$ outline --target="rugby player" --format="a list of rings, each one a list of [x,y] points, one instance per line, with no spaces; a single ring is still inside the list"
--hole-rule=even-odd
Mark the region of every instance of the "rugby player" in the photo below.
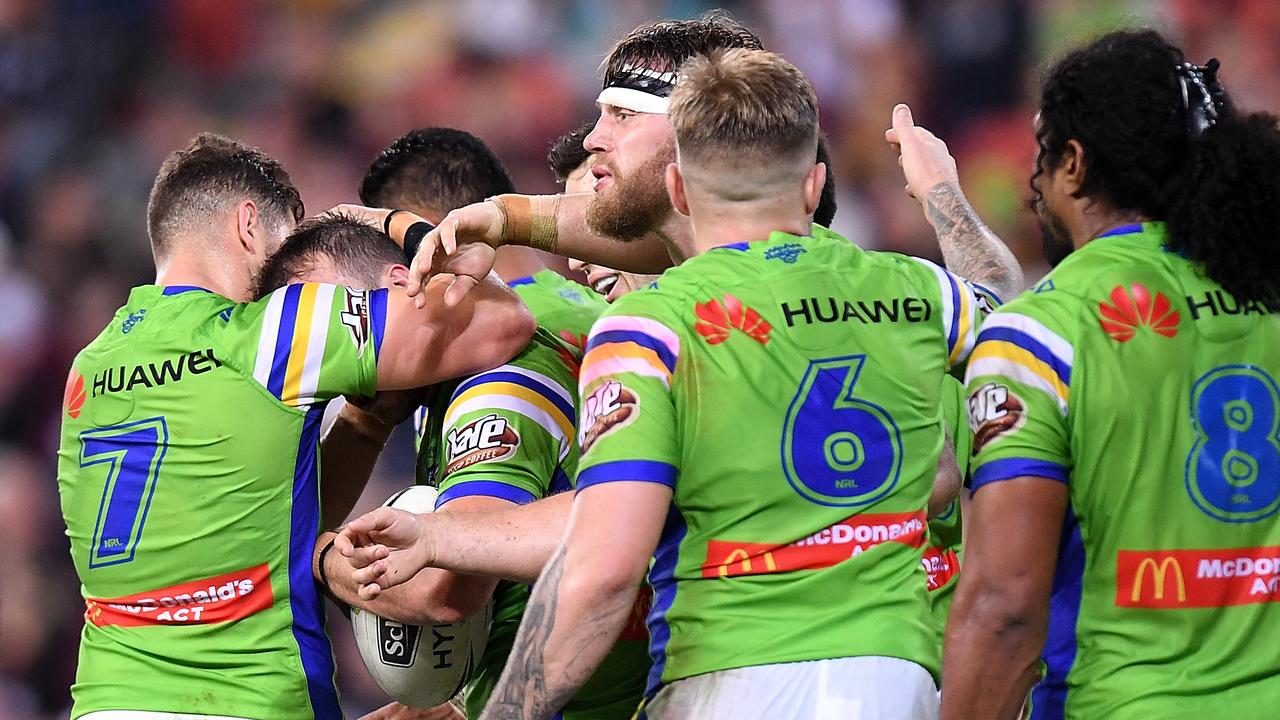
[[[1013,717],[1033,680],[1031,718],[1271,718],[1280,706],[1280,656],[1273,641],[1280,631],[1280,388],[1280,133],[1275,116],[1236,110],[1217,77],[1218,61],[1199,66],[1154,31],[1115,32],[1066,54],[1050,71],[1041,90],[1035,133],[1039,146],[1032,203],[1044,229],[1046,258],[1059,265],[1029,292],[988,318],[968,367],[969,408],[976,431],[973,505],[966,560],[947,629],[942,715],[954,719]]]
[[[433,388],[430,411],[421,414],[419,481],[440,487],[439,512],[463,511],[477,514],[529,502],[567,489],[576,471],[576,372],[587,330],[606,305],[593,292],[546,269],[514,287],[531,306],[542,332],[511,362],[491,371]],[[360,188],[363,201],[409,210],[436,221],[450,209],[510,189],[511,182],[500,162],[480,140],[465,132],[446,128],[416,129],[397,140],[374,160]],[[510,582],[442,571],[420,572],[411,582],[373,603],[359,602],[349,563],[317,555],[317,562],[328,559],[324,580],[339,598],[385,617],[413,624],[448,623],[477,612],[492,595],[496,601],[494,624],[466,700],[473,715],[478,715],[507,658],[527,597],[527,583],[536,577],[541,565]],[[305,281],[327,281],[363,288],[405,284],[405,258],[394,240],[351,218],[337,218],[311,224],[318,232],[296,232],[270,262],[266,274],[271,284]],[[566,708],[566,717],[588,719],[627,716],[638,706],[648,665],[643,624],[638,621],[591,683]],[[342,447],[349,468],[352,455],[370,455],[361,462],[366,477],[381,443]],[[467,444],[481,441],[480,426],[499,435],[512,432],[501,452]],[[334,536],[325,533],[316,544],[320,553]],[[331,453],[332,430],[323,446]],[[566,336],[571,346],[560,343],[554,335]],[[392,417],[383,427],[392,427],[400,419]],[[508,263],[513,272],[528,268]],[[503,248],[532,254],[528,248]],[[345,485],[361,484],[343,476]]]
[[[520,350],[533,330],[533,320],[515,295],[485,277],[488,267],[466,278],[478,286],[445,312],[449,282],[434,283],[424,304],[384,290],[361,292],[322,284],[299,284],[249,303],[255,275],[304,212],[302,203],[286,172],[273,158],[225,137],[204,133],[165,160],[151,189],[146,222],[156,264],[156,284],[137,287],[103,332],[76,356],[68,379],[58,471],[62,510],[86,605],[72,709],[74,719],[222,717],[264,719],[340,718],[331,655],[309,562],[319,525],[316,457],[319,422],[326,401],[340,394],[370,395],[378,388],[416,387],[499,365]],[[444,270],[468,273],[463,259]]]
[[[593,327],[580,377],[583,458],[567,535],[538,580],[510,662],[482,718],[548,718],[587,676],[617,635],[646,569],[656,594],[650,625],[653,665],[644,713],[653,718],[849,717],[924,718],[937,714],[938,652],[920,560],[935,468],[944,443],[939,413],[941,380],[948,367],[963,361],[979,321],[977,296],[960,279],[930,263],[892,254],[868,253],[810,222],[824,183],[824,166],[814,162],[818,138],[817,102],[807,78],[778,55],[735,48],[684,64],[670,106],[679,160],[665,171],[671,204],[697,228],[680,265],[664,273],[657,287],[620,298]]]

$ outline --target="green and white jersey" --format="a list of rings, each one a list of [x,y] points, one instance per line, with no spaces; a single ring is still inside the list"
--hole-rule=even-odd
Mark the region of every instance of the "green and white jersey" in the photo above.
[[[583,417],[579,432],[584,454],[577,487],[617,481],[653,481],[673,488],[673,501],[649,575],[656,594],[649,620],[653,661],[649,692],[670,681],[708,672],[770,663],[859,656],[892,656],[916,662],[937,676],[939,656],[922,562],[926,536],[926,507],[943,439],[939,392],[948,366],[964,361],[975,338],[980,300],[964,282],[931,263],[893,254],[866,252],[817,225],[809,238],[774,232],[767,240],[718,247],[665,272],[655,286],[619,298],[593,327],[580,377]]]
[[[104,710],[185,712],[262,719],[340,718],[332,657],[310,564],[319,522],[317,438],[324,404],[338,394],[373,394],[386,312],[386,291],[359,292],[330,285],[303,284],[284,287],[259,301],[242,305],[196,287],[136,287],[106,329],[75,358],[67,386],[58,468],[61,506],[86,606],[72,716]]]
[[[957,582],[963,555],[962,540],[962,512],[960,500],[958,496],[942,514],[928,521],[928,541],[923,561],[928,580],[929,597],[931,602],[939,647],[941,648],[947,619]],[[970,461],[972,437],[968,424],[965,386],[949,374],[943,379],[942,408],[944,423],[952,440],[957,464],[961,478],[966,478]],[[961,493],[968,492],[962,488]]]
[[[581,351],[592,324],[608,306],[607,301],[598,293],[578,283],[569,280],[553,270],[545,269],[530,276],[511,281],[509,285],[524,301],[540,325]]]
[[[1280,388],[1280,309],[1237,301],[1189,261],[1165,249],[1166,228],[1160,222],[1113,229],[1072,254],[1041,283],[988,319],[968,368],[969,409],[975,432],[974,489],[1024,475],[1067,482],[1070,501],[1060,547],[1044,655],[1045,677],[1033,692],[1033,718],[1271,718],[1280,706],[1280,604]]]
[[[581,356],[541,327],[524,350],[507,364],[440,388],[427,414],[427,428],[420,454],[421,480],[440,487],[437,508],[462,497],[489,496],[522,505],[571,488],[579,457],[575,430],[578,418],[576,372]],[[642,622],[637,622],[620,639],[603,663],[564,709],[562,717],[572,720],[604,720],[629,717],[641,700],[648,668],[647,637]],[[529,585],[503,581],[495,590],[494,620],[486,647],[466,696],[468,717],[479,717],[506,664],[529,597]]]

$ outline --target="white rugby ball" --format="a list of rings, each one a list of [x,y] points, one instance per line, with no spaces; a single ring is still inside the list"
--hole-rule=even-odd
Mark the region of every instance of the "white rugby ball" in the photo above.
[[[492,620],[493,604],[491,598],[482,610],[455,623],[426,626],[407,625],[352,607],[351,620],[357,646],[366,667],[377,684],[393,699],[411,707],[430,708],[448,701],[460,692],[469,681],[484,652]],[[383,505],[421,514],[433,511],[438,491],[430,486],[414,485],[391,496]]]

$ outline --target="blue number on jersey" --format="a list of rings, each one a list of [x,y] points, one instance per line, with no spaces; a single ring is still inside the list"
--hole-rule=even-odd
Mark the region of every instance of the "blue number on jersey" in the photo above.
[[[896,485],[902,465],[902,447],[899,429],[885,410],[877,405],[854,397],[854,389],[866,360],[866,354],[811,361],[787,412],[782,439],[782,465],[788,481],[799,494],[814,503],[831,506],[856,506],[868,504],[882,497]]]
[[[1186,467],[1186,488],[1198,508],[1215,519],[1230,522],[1252,522],[1271,516],[1280,508],[1280,393],[1274,379],[1260,368],[1250,365],[1226,365],[1214,369],[1202,376],[1192,388],[1190,399],[1191,416],[1197,438],[1188,456]]]
[[[81,467],[106,464],[106,478],[90,550],[89,568],[95,568],[129,562],[133,559],[142,531],[168,441],[167,425],[163,416],[81,432]]]

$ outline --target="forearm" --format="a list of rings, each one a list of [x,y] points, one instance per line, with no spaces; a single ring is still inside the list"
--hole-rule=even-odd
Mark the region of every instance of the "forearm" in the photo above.
[[[588,566],[568,562],[562,545],[548,564],[531,597],[514,646],[502,675],[481,718],[491,720],[522,718],[537,719],[549,717],[564,706],[593,673],[615,642],[635,600],[638,583],[598,582]]]
[[[385,591],[373,600],[362,600],[358,594],[358,585],[352,576],[355,569],[334,551],[323,557],[325,571],[323,577],[318,571],[318,564],[314,564],[316,579],[325,583],[329,592],[341,602],[391,620],[416,625],[452,623],[479,610],[493,593],[496,580],[433,569],[425,569],[406,582]],[[324,533],[318,541],[316,563],[321,549],[334,537],[334,533]]]
[[[937,517],[945,513],[957,495],[962,485],[959,468],[955,456],[955,448],[948,433],[944,437],[944,443],[935,472],[933,487],[928,503],[928,514],[930,518]]]
[[[431,566],[456,572],[527,583],[535,582],[563,536],[573,501],[572,493],[565,492],[529,504],[498,511],[459,513],[436,513],[422,518],[428,525],[431,538]]]
[[[393,427],[379,418],[356,407],[349,402],[344,405],[321,443],[321,461],[322,475],[321,488],[322,528],[335,528],[349,515],[363,491],[379,456],[389,437]]]
[[[656,274],[673,265],[670,250],[658,233],[650,233],[638,240],[622,241],[599,234],[588,227],[586,220],[587,208],[593,197],[591,192],[559,195],[556,203],[549,196],[514,196],[529,198],[531,216],[527,222],[516,220],[512,216],[520,210],[505,195],[503,212],[507,213],[503,234],[503,244],[528,245],[586,262],[599,264],[627,272]],[[553,210],[556,230],[554,246],[532,239],[532,228],[550,221],[549,215]]]
[[[1038,676],[1037,661],[1044,642],[1044,615],[1016,602],[1018,592],[996,587],[974,587],[975,583],[966,583],[962,573],[961,584],[950,612],[944,645],[942,719],[947,720],[963,720],[971,718],[1012,719],[1018,717],[1029,689]]]
[[[1006,244],[990,230],[973,209],[956,181],[939,183],[929,190],[924,202],[926,217],[935,230],[946,265],[949,270],[966,279],[984,286],[999,295],[1002,300],[1009,301],[1022,290],[1022,270],[1016,258]]]

